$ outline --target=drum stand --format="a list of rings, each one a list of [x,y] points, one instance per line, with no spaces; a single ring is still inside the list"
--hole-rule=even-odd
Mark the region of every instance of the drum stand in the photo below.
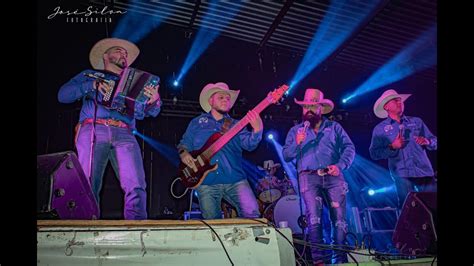
[[[272,193],[274,188],[273,180],[273,176],[269,175],[268,174],[269,179],[269,183],[270,199],[272,204],[274,202],[273,198],[274,199],[273,195],[274,196]]]

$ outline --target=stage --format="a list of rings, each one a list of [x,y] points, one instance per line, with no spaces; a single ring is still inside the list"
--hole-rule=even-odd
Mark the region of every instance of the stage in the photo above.
[[[281,235],[273,228],[266,225],[264,220],[230,219],[200,221],[196,220],[180,221],[163,220],[155,221],[149,220],[135,221],[116,220],[112,221],[104,220],[86,221],[82,220],[40,220],[37,224],[38,228],[37,237],[38,245],[37,250],[37,265],[43,265],[154,265],[158,264],[167,265],[228,265],[232,262],[236,265],[295,265],[295,259],[293,249],[290,243],[292,239],[291,232],[288,228],[279,229]]]
[[[186,221],[164,220],[146,220],[138,221],[116,220],[37,220],[37,265],[154,265],[158,264],[169,265],[311,265],[310,257],[305,256],[296,246],[304,244],[302,240],[294,239],[289,228],[275,228],[268,225],[266,219],[222,219],[218,220],[190,220]],[[353,250],[348,258],[349,263],[339,265],[378,265],[388,263],[392,265],[438,265],[434,257],[428,257],[408,260],[394,257],[376,257],[363,250]]]

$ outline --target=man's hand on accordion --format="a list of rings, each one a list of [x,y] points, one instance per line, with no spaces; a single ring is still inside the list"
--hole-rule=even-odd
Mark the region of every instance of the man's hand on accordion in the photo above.
[[[158,92],[159,86],[159,84],[155,86],[154,86],[150,84],[145,87],[144,92],[145,96],[149,97],[149,99],[147,102],[147,104],[152,104],[156,102],[160,97]]]
[[[103,81],[97,80],[95,80],[94,83],[94,88],[99,90],[99,91],[104,97],[111,89],[112,91],[112,88],[109,83]]]

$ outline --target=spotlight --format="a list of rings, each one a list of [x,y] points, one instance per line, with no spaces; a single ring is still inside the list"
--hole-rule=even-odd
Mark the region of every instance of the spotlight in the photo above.
[[[179,84],[179,83],[176,79],[173,83],[173,86],[177,87]]]
[[[368,190],[368,195],[371,196],[373,196],[375,194],[375,190],[371,189]]]
[[[273,140],[274,139],[274,135],[271,133],[267,135],[267,137],[269,140]]]
[[[342,103],[346,103],[348,101],[347,97],[346,99],[344,99],[343,98]]]
[[[132,132],[133,135],[136,135],[137,134],[137,130],[135,129],[133,129]]]

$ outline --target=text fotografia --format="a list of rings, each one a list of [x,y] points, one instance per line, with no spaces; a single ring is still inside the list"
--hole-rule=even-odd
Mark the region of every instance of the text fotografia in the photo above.
[[[108,5],[101,8],[90,6],[83,10],[76,9],[74,10],[64,10],[59,6],[53,9],[53,12],[46,18],[51,19],[57,17],[66,15],[66,22],[97,22],[101,23],[106,22],[112,22],[110,15],[124,14],[127,11],[113,10],[108,8]]]

